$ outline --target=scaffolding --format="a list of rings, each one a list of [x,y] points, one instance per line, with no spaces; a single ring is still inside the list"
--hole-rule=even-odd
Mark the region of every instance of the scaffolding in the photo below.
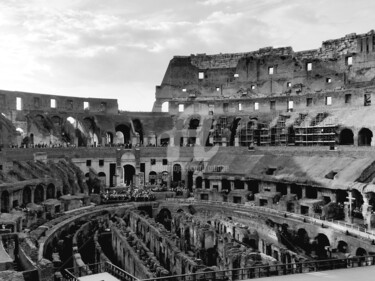
[[[315,117],[310,120],[306,120],[309,118],[305,118],[300,122],[300,126],[295,126],[295,144],[298,145],[310,146],[319,145],[334,145],[336,142],[336,133],[338,125],[337,119],[332,117],[327,113],[318,113]]]
[[[227,128],[227,117],[222,117],[218,119],[214,129],[213,136],[213,144],[215,145],[217,144],[222,145],[222,139]]]
[[[279,145],[277,146],[287,145],[287,139],[288,135],[286,125],[286,119],[290,117],[288,116],[280,115],[277,120],[276,125],[271,128],[270,145]]]

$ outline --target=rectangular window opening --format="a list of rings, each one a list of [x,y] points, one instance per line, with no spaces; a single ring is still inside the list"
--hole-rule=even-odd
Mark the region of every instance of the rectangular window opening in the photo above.
[[[89,167],[91,166],[91,160],[86,160],[86,166]]]
[[[168,160],[167,159],[163,159],[162,161],[162,165],[166,166],[167,164],[168,166]]]
[[[332,81],[332,79],[330,78],[326,78],[326,82],[329,83],[333,82]]]
[[[288,112],[292,112],[293,110],[293,101],[288,101],[288,105],[287,110]]]
[[[268,70],[269,75],[273,75],[274,73],[274,67],[269,67]]]
[[[89,110],[89,102],[85,101],[84,100],[83,106],[84,110]]]
[[[255,85],[251,85],[251,89],[253,90],[257,87]]]
[[[224,103],[223,106],[223,110],[224,112],[228,112],[229,104],[228,103]]]
[[[292,86],[291,82],[287,82],[287,88],[290,88]]]
[[[198,77],[200,80],[204,79],[205,75],[204,76],[204,72],[200,72],[198,73]]]
[[[156,163],[156,159],[151,159],[150,162],[151,165],[155,165]]]
[[[259,110],[259,103],[257,102],[254,103],[254,108],[255,110]]]
[[[310,62],[306,64],[306,70],[308,71],[312,71],[312,63]]]
[[[21,97],[17,97],[16,100],[16,110],[22,110],[23,108],[23,102]]]
[[[351,56],[347,57],[346,58],[346,65],[352,65],[353,63],[353,57]]]
[[[270,101],[270,108],[271,110],[275,110],[276,108],[276,101]]]
[[[241,111],[242,111],[242,104],[240,102],[238,105],[238,110]]]
[[[104,159],[99,159],[99,166],[104,166]]]
[[[184,88],[183,87],[182,92],[186,92],[187,90],[188,89]]]
[[[307,98],[306,101],[306,106],[308,107],[312,106],[313,99],[311,98]]]
[[[326,105],[331,105],[332,103],[332,97],[328,96],[326,98]]]
[[[184,104],[179,104],[178,108],[179,112],[184,112]]]
[[[364,97],[364,106],[370,106],[371,104],[371,94],[365,94]]]
[[[239,76],[238,72],[237,74],[236,72],[234,75],[235,78],[238,78]]]
[[[220,91],[220,87],[217,87],[216,90],[218,93]]]
[[[345,97],[345,103],[347,104],[351,103],[351,94],[346,94]]]
[[[55,99],[51,99],[50,102],[50,107],[52,108],[56,108],[56,100]]]

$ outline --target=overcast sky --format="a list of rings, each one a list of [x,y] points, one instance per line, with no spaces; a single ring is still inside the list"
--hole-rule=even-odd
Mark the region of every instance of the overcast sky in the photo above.
[[[365,33],[375,28],[374,12],[375,8],[375,1],[370,0],[234,0],[36,0],[0,0],[0,89],[85,97],[96,97],[115,98],[119,100],[120,109],[136,111],[150,111],[154,100],[155,86],[160,84],[170,59],[175,55],[187,55],[199,53],[215,54],[252,51],[267,46],[292,46],[295,51],[319,48],[322,41],[341,37],[352,32]]]

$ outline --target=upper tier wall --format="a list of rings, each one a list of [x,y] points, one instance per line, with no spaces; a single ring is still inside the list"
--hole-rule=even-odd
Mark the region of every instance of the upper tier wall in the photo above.
[[[116,99],[92,98],[83,98],[64,96],[39,94],[35,93],[17,92],[0,90],[0,110],[5,112],[12,111],[29,111],[58,112],[84,113],[107,114],[118,114],[118,104]]]
[[[209,55],[203,54],[187,56],[176,56],[170,62],[161,85],[156,87],[156,99],[153,111],[160,111],[163,102],[184,99],[193,99],[197,101],[201,100],[240,97],[248,99],[265,97],[302,95],[329,90],[368,86],[375,83],[375,43],[374,31],[360,35],[350,34],[340,39],[324,41],[319,49],[296,52],[290,47],[272,49],[272,47],[263,48],[255,52],[228,54]]]

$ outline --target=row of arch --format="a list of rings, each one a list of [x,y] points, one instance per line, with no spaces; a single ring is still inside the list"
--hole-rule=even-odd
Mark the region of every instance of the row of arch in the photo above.
[[[11,209],[20,206],[26,207],[25,206],[30,203],[40,204],[44,201],[48,199],[52,199],[57,197],[57,198],[61,196],[61,192],[56,192],[55,184],[51,183],[46,186],[41,184],[39,184],[34,188],[28,185],[23,188],[22,193],[22,202],[18,202],[18,199],[11,202],[11,198],[10,194],[8,190],[4,190],[1,194],[0,199],[1,213],[8,213]]]

